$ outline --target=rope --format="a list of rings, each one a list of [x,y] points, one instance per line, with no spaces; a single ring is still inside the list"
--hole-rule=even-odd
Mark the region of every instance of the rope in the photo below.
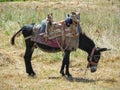
[[[68,45],[67,43],[65,50],[66,49],[69,47],[71,41],[71,37],[67,38],[69,39]]]
[[[52,31],[54,32],[56,36],[55,35],[56,38],[55,39],[58,45],[62,52],[62,56],[66,55],[64,53],[64,49],[63,48],[58,41],[57,34],[56,35],[55,30],[53,30],[53,25],[52,26],[51,30],[52,28],[51,32]],[[62,38],[62,37],[61,36],[61,38]]]
[[[58,41],[58,40],[59,39],[55,38],[57,43],[60,48],[62,52],[62,56],[66,55],[64,53],[64,49],[63,48]]]

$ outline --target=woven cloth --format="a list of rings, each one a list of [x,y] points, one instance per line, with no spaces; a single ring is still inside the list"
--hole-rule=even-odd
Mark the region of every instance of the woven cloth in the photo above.
[[[47,31],[48,31],[46,35],[46,32],[43,33],[41,29],[40,25],[35,25],[33,29],[33,33],[34,32],[32,37],[31,40],[38,43],[46,45],[52,47],[58,48],[62,48],[64,49],[73,51],[77,49],[78,47],[79,39],[79,35],[80,34],[76,33],[77,29],[77,27],[72,27],[72,29],[71,31],[71,27],[65,27],[63,24],[59,23],[55,23],[55,22],[51,24],[53,25],[49,27]]]

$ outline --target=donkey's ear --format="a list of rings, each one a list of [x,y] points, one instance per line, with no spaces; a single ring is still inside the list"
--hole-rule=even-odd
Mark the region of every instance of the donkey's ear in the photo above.
[[[112,49],[102,48],[98,48],[98,51],[101,52],[110,50]]]

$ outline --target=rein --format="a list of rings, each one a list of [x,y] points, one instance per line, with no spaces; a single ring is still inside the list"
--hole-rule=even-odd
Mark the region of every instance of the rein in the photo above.
[[[87,67],[88,69],[90,66],[90,64],[96,66],[97,66],[97,63],[96,63],[92,61],[92,57],[94,56],[94,53],[96,49],[96,48],[95,46],[92,50],[92,52],[91,52],[89,61]]]
[[[93,47],[92,51],[90,55],[90,58],[85,71],[84,76],[86,78],[87,71],[90,66],[90,64],[96,66],[97,66],[98,63],[96,63],[92,61],[92,57],[94,56],[94,53],[96,49],[96,47]]]

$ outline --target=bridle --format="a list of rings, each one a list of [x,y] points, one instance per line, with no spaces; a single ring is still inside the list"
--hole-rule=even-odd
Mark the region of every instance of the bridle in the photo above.
[[[89,57],[90,57],[88,61],[87,68],[91,67],[90,66],[90,64],[96,66],[99,64],[97,63],[92,61],[92,59],[94,55],[94,53],[96,49],[96,48],[95,46],[92,50],[92,51]]]

